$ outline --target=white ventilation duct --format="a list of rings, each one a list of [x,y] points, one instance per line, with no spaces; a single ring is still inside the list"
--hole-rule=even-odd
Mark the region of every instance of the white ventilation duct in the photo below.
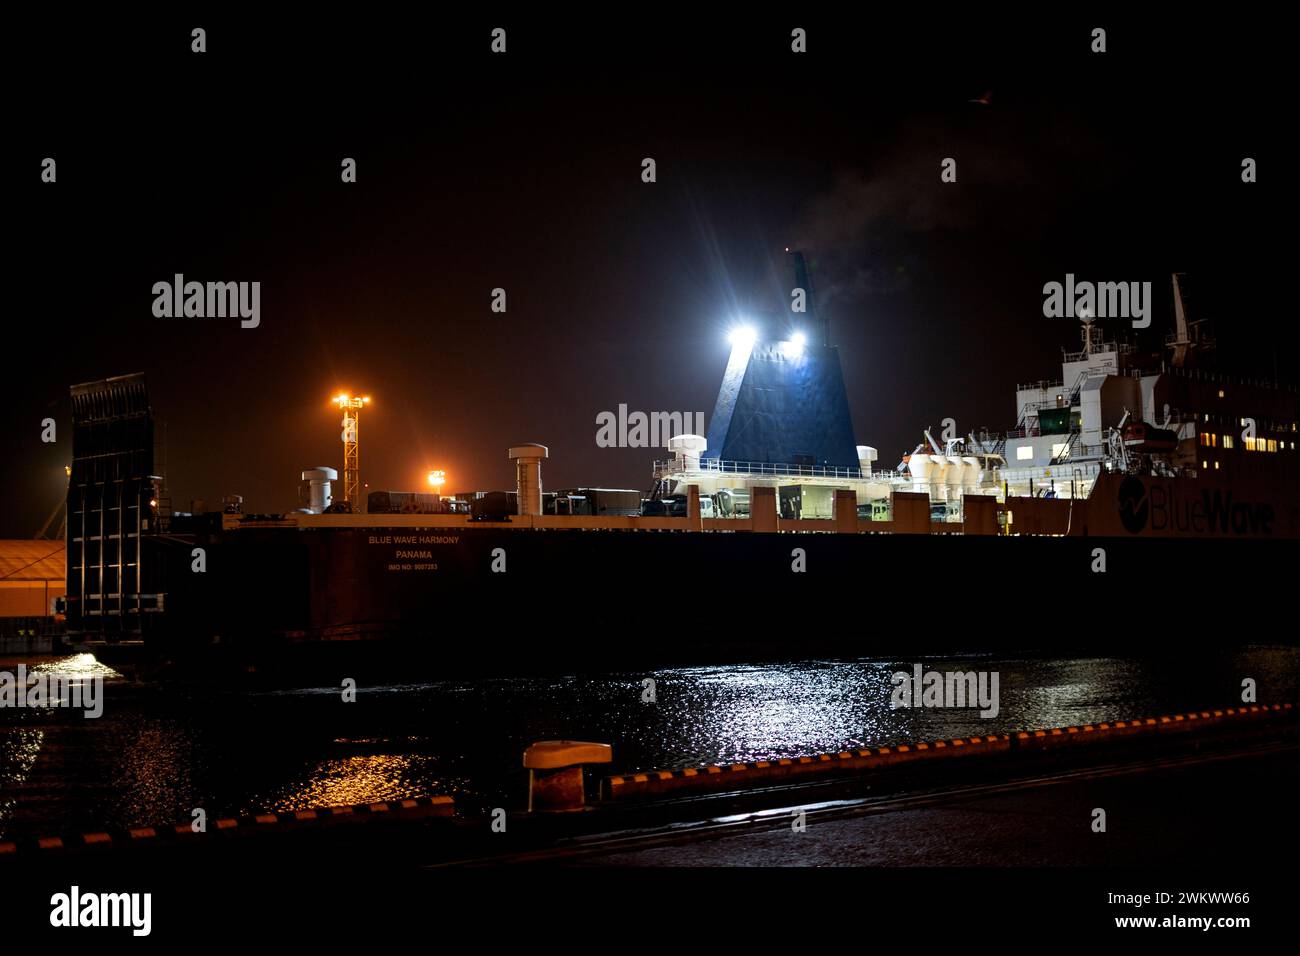
[[[707,448],[707,441],[704,436],[688,434],[670,437],[668,446],[677,461],[678,466],[683,470],[698,470],[700,457]]]
[[[863,476],[869,476],[872,472],[872,463],[878,459],[877,449],[871,446],[857,445],[856,450],[860,470]]]
[[[320,514],[325,512],[329,508],[332,501],[331,482],[337,480],[338,474],[336,470],[332,468],[322,466],[302,471],[301,480],[309,482],[310,494],[309,509],[311,513]]]
[[[547,447],[536,443],[528,443],[518,446],[513,446],[508,451],[508,457],[516,462],[517,499],[518,515],[542,515],[542,498],[541,461],[549,456]]]

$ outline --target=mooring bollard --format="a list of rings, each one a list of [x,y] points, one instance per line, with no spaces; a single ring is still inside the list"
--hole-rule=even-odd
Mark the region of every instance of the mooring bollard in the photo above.
[[[607,744],[588,742],[558,740],[537,742],[526,749],[523,758],[523,765],[530,770],[528,812],[562,812],[583,810],[585,801],[583,765],[591,763],[609,763],[612,759],[612,747]]]

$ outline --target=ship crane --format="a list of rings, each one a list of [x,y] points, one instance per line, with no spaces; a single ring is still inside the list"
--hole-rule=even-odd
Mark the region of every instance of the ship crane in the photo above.
[[[1170,362],[1173,367],[1181,368],[1191,364],[1196,350],[1204,351],[1214,348],[1215,343],[1213,335],[1205,328],[1209,320],[1204,319],[1188,322],[1184,297],[1180,278],[1183,274],[1173,273],[1172,282],[1175,317],[1175,331],[1166,336],[1165,344],[1172,352]]]

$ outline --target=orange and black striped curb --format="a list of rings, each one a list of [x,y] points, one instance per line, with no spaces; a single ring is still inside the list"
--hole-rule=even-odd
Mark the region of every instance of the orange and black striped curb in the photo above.
[[[904,744],[808,756],[672,770],[660,770],[606,777],[602,783],[602,798],[612,801],[698,793],[733,791],[963,757],[1051,751],[1074,746],[1192,732],[1233,722],[1254,722],[1295,717],[1292,703],[1222,708],[1148,718],[1100,722],[1093,724]]]
[[[219,836],[243,836],[273,833],[322,825],[392,819],[406,820],[437,816],[450,816],[454,810],[454,798],[447,796],[410,798],[355,805],[343,805],[208,819],[205,830],[195,831],[191,823],[149,826],[47,837],[0,841],[0,860],[38,851],[71,851],[150,846],[165,843],[176,845],[200,842]]]

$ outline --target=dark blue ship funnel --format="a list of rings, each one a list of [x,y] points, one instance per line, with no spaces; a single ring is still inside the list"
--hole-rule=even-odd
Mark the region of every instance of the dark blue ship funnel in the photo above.
[[[702,457],[735,462],[859,468],[855,438],[837,349],[827,343],[826,325],[814,305],[806,267],[802,254],[792,253],[794,277],[806,294],[806,310],[739,326],[732,334],[732,351],[707,434],[707,448]]]
[[[805,320],[802,324],[804,333],[810,340],[814,339],[822,346],[830,346],[829,323],[827,318],[821,315],[818,309],[810,272],[803,253],[797,250],[793,251],[787,250],[788,256],[787,276],[790,290],[803,289],[805,296]],[[801,318],[791,311],[792,320]]]

